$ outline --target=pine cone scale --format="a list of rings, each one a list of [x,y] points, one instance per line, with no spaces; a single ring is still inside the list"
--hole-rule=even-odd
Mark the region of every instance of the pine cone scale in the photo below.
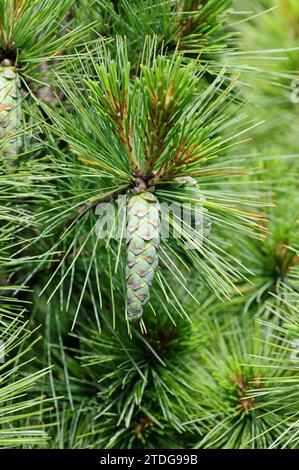
[[[130,198],[127,205],[127,272],[126,276],[127,282],[127,306],[128,318],[131,320],[139,319],[142,315],[143,311],[143,307],[149,299],[150,294],[149,290],[154,278],[154,275],[158,265],[158,251],[160,243],[160,210],[158,201],[155,195],[146,191]]]
[[[5,162],[5,165],[10,166],[14,166],[16,155],[20,152],[22,144],[21,138],[15,134],[20,130],[22,122],[21,105],[20,84],[17,72],[14,66],[0,65],[0,138],[6,140],[1,146],[1,154],[5,157],[13,157],[10,161]]]

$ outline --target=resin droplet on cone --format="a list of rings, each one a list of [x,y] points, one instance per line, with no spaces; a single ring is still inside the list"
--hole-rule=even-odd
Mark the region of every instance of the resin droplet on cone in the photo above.
[[[17,155],[21,151],[22,139],[17,134],[20,130],[22,123],[21,95],[20,90],[20,83],[16,69],[8,60],[4,60],[0,65],[0,152],[2,163],[7,167],[15,165]]]
[[[127,206],[127,264],[126,268],[127,292],[127,311],[129,320],[136,320],[142,317],[143,310],[143,306],[149,299],[150,293],[150,289],[158,263],[158,251],[160,244],[160,208],[158,200],[153,193],[146,191],[130,197]]]

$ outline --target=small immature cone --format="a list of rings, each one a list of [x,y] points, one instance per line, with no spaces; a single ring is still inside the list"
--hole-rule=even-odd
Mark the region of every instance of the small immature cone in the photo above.
[[[22,123],[21,95],[20,90],[20,83],[17,72],[15,67],[11,65],[10,61],[6,59],[0,65],[0,155],[2,163],[9,168],[13,166],[16,162],[17,154],[20,152],[22,144],[22,140],[20,136],[16,136],[16,133],[20,131]]]
[[[142,317],[143,310],[143,306],[149,299],[150,293],[150,289],[158,263],[158,251],[160,244],[160,208],[158,200],[154,194],[148,191],[144,191],[131,197],[128,202],[127,207],[127,264],[126,269],[127,291],[127,312],[129,320],[136,320]]]

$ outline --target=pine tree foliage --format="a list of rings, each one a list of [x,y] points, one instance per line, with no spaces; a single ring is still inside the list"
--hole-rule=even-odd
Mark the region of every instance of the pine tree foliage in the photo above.
[[[281,294],[276,296],[276,300],[275,305],[269,303],[268,308],[276,321],[274,325],[267,322],[259,321],[272,329],[271,335],[266,338],[267,343],[274,345],[274,353],[260,356],[263,372],[268,370],[271,366],[277,370],[281,376],[277,376],[274,381],[270,382],[263,378],[261,390],[250,392],[254,399],[259,399],[261,394],[273,407],[271,415],[278,412],[281,420],[284,424],[285,429],[277,435],[276,439],[270,442],[269,448],[298,448],[298,346],[299,342],[298,327],[298,291],[293,291],[287,286],[283,286],[283,290]]]
[[[262,15],[264,6],[257,2],[254,7],[247,2],[241,2],[244,8],[248,8],[254,17],[247,23],[242,23],[242,32],[248,40],[249,50],[257,43],[269,50],[274,51],[274,61],[269,57],[260,60],[260,70],[272,64],[268,75],[263,74],[260,78],[246,71],[246,77],[256,91],[252,96],[249,112],[254,114],[258,110],[265,119],[262,132],[255,128],[256,135],[254,139],[253,160],[259,171],[259,180],[267,190],[264,195],[266,217],[269,221],[269,234],[261,245],[253,240],[241,240],[241,250],[248,261],[247,266],[255,273],[250,279],[250,284],[246,283],[241,288],[248,298],[248,304],[260,311],[270,312],[265,306],[265,301],[276,303],[275,297],[270,294],[286,295],[282,286],[286,285],[293,290],[298,290],[298,191],[298,174],[296,134],[294,127],[298,110],[295,99],[294,77],[298,76],[298,58],[299,54],[296,39],[296,32],[291,17],[296,18],[296,1],[278,2],[268,1],[265,6],[272,10]],[[254,57],[244,58],[255,67]],[[266,208],[267,201],[272,207]],[[288,29],[288,35],[284,34]]]
[[[276,353],[277,341],[270,340],[271,323],[268,328],[262,329],[252,323],[252,319],[245,314],[241,320],[237,317],[239,308],[231,306],[233,314],[229,321],[224,320],[224,325],[219,324],[219,319],[210,324],[211,337],[203,353],[204,370],[202,374],[200,403],[206,410],[210,429],[196,446],[202,448],[269,448],[272,444],[287,428],[286,422],[282,418],[274,399],[267,396],[266,390],[277,382],[286,380],[286,375],[280,367],[263,368],[262,358],[272,358],[271,364],[276,363]]]
[[[232,0],[209,1],[201,0],[194,0],[156,2],[152,0],[136,0],[132,1],[122,0],[115,2],[104,0],[95,0],[94,7],[97,15],[101,15],[103,19],[101,33],[105,35],[117,34],[128,37],[130,57],[135,57],[140,52],[147,36],[156,36],[158,40],[158,49],[164,46],[170,54],[177,49],[189,57],[195,57],[201,53],[201,67],[206,67],[208,71],[219,68],[220,56],[230,44],[234,44],[232,31],[227,28],[227,22],[229,10],[233,3]]]
[[[92,257],[87,262],[85,288],[95,268],[112,263],[112,271],[123,272],[122,243],[114,244],[113,222],[106,244],[111,261],[94,262],[103,250],[94,233],[95,218],[91,211],[100,201],[150,190],[157,197],[160,204],[187,203],[202,208],[202,226],[213,224],[258,236],[263,233],[259,214],[249,207],[259,206],[255,195],[246,197],[236,204],[234,194],[214,183],[214,175],[235,173],[231,168],[235,157],[225,158],[228,150],[236,145],[232,142],[237,128],[240,136],[249,130],[243,115],[241,119],[232,115],[238,107],[230,93],[234,83],[223,89],[223,74],[219,75],[212,84],[206,84],[203,75],[193,63],[183,66],[180,56],[175,53],[172,59],[155,53],[155,41],[147,44],[144,51],[144,62],[140,66],[140,77],[131,78],[126,46],[121,39],[117,39],[117,54],[114,60],[106,46],[98,49],[96,59],[92,55],[84,66],[87,72],[78,95],[78,71],[73,72],[73,80],[60,78],[59,86],[68,99],[68,109],[61,103],[64,113],[58,113],[46,106],[46,112],[51,118],[51,124],[44,124],[51,136],[48,148],[53,160],[58,182],[54,181],[56,195],[50,208],[51,222],[37,240],[63,230],[63,234],[51,248],[54,253],[60,249],[61,239],[68,248],[53,274],[49,279],[47,286],[57,279],[57,274],[63,270],[62,278],[50,294],[50,299],[72,274],[85,246],[94,244]],[[182,224],[179,216],[166,216],[166,221],[171,227],[170,237],[162,240],[160,253],[169,269],[174,270],[181,283],[188,286],[183,273],[191,264],[205,283],[222,295],[230,296],[234,289],[234,281],[239,277],[237,260],[232,256],[231,263],[225,262],[221,245],[204,237],[204,230],[195,237],[190,222]],[[178,185],[177,177],[193,177],[199,188],[206,183],[208,189],[200,198],[187,186]],[[72,234],[80,228],[84,245],[78,248]],[[78,252],[71,265],[66,263],[66,258],[72,248]],[[160,274],[158,280],[164,292],[171,290]],[[48,213],[43,210],[37,215],[37,224],[42,223]],[[67,142],[68,146],[60,148],[54,143],[57,138]],[[122,220],[120,211],[116,211],[116,219]],[[242,176],[242,170],[236,167],[236,172]],[[101,275],[95,273],[101,286]],[[187,243],[194,249],[185,250]]]
[[[200,0],[196,1],[108,0],[0,0],[0,339],[4,342],[5,362],[0,363],[0,446],[23,448],[201,448],[298,448],[298,269],[299,263],[297,114],[298,40],[298,9],[296,0]]]
[[[25,99],[31,94],[33,88],[42,84],[44,70],[49,67],[49,63],[55,59],[55,68],[59,68],[59,61],[56,57],[68,51],[71,45],[76,48],[87,32],[89,27],[85,24],[69,29],[68,22],[65,18],[73,3],[73,0],[62,1],[58,0],[33,1],[23,0],[0,0],[0,89],[1,97],[0,120],[1,155],[4,165],[10,167],[14,162],[11,157],[15,159],[22,149],[21,130],[23,121],[22,102],[22,94]],[[20,92],[22,80],[23,93]]]
[[[3,264],[1,260],[0,297],[0,426],[0,448],[43,445],[47,443],[49,438],[46,431],[45,420],[47,413],[51,408],[50,400],[43,396],[41,389],[43,379],[49,372],[49,368],[41,368],[37,370],[28,371],[28,366],[34,362],[32,351],[40,337],[36,336],[36,331],[29,330],[29,322],[23,319],[24,306],[10,296],[17,290],[15,286],[4,284],[5,278],[1,278],[4,273],[2,269]]]
[[[246,81],[249,86],[254,88],[252,95],[252,101],[254,105],[254,114],[257,109],[259,114],[265,121],[264,127],[256,128],[255,142],[262,147],[267,156],[271,153],[264,138],[265,133],[272,136],[270,146],[277,147],[276,152],[280,155],[297,154],[297,148],[295,124],[298,114],[298,88],[297,84],[299,63],[298,62],[298,23],[299,19],[298,2],[294,0],[272,0],[252,2],[240,1],[242,9],[251,14],[252,20],[240,24],[240,29],[246,38],[247,47],[249,52],[238,61],[239,66],[245,69]],[[257,45],[263,55],[252,54]]]
[[[138,329],[133,327],[132,332],[133,341],[127,333],[127,326],[124,318],[116,331],[112,329],[109,318],[104,319],[101,332],[94,328],[94,321],[86,314],[87,323],[81,330],[80,336],[74,334],[66,347],[61,335],[59,319],[64,312],[58,306],[52,305],[50,311],[55,313],[54,323],[49,316],[47,322],[55,324],[47,327],[46,338],[53,345],[50,352],[52,359],[57,356],[52,374],[55,393],[62,394],[66,382],[68,392],[66,397],[57,401],[57,406],[55,415],[60,427],[57,437],[63,447],[67,446],[68,432],[63,439],[60,434],[65,422],[73,419],[73,446],[83,445],[90,448],[104,447],[113,448],[132,448],[139,447],[154,448],[160,444],[168,448],[177,447],[184,436],[184,441],[189,448],[201,431],[201,424],[185,424],[191,415],[198,415],[201,407],[196,398],[200,387],[197,382],[198,360],[198,352],[202,347],[204,339],[203,330],[203,319],[195,316],[193,323],[181,318],[175,326],[166,315],[161,315],[158,328],[154,317],[145,336]],[[70,417],[69,407],[74,410],[74,416]],[[185,358],[183,369],[181,362],[182,354]],[[111,426],[115,431],[115,435],[111,435]],[[83,390],[86,399],[82,403]],[[192,338],[191,342],[185,338]]]
[[[28,360],[24,360],[23,356],[34,347],[35,342],[30,339],[31,332],[25,329],[27,325],[22,322],[16,317],[10,318],[1,314],[1,344],[5,345],[4,355],[5,364],[1,364],[0,370],[1,378],[1,395],[0,418],[1,427],[0,434],[0,448],[15,447],[20,447],[24,445],[45,445],[49,438],[45,428],[45,418],[52,405],[47,404],[47,399],[39,392],[43,377],[49,373],[46,368],[29,374],[25,372],[28,367]],[[3,315],[6,321],[3,320]]]

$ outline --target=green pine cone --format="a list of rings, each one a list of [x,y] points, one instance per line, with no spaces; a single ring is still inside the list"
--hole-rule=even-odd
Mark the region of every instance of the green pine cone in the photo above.
[[[198,199],[199,202],[204,202],[205,198],[199,188],[197,181],[193,178],[189,176],[185,176],[183,177],[176,177],[176,181],[181,187],[188,188],[194,195],[194,199]],[[202,218],[202,234],[204,238],[210,237],[212,224],[208,209],[203,207]]]
[[[3,161],[5,166],[11,167],[15,164],[17,155],[20,152],[22,144],[22,139],[15,134],[20,131],[22,123],[22,113],[21,102],[20,83],[16,69],[8,60],[4,60],[0,65],[0,153],[1,157],[4,157]]]
[[[156,196],[150,192],[146,191],[141,193],[134,195],[129,199],[127,206],[127,264],[126,268],[127,292],[127,311],[129,320],[136,320],[142,317],[143,310],[143,306],[149,299],[150,293],[150,289],[158,263],[158,251],[160,243],[160,210],[159,203]]]

